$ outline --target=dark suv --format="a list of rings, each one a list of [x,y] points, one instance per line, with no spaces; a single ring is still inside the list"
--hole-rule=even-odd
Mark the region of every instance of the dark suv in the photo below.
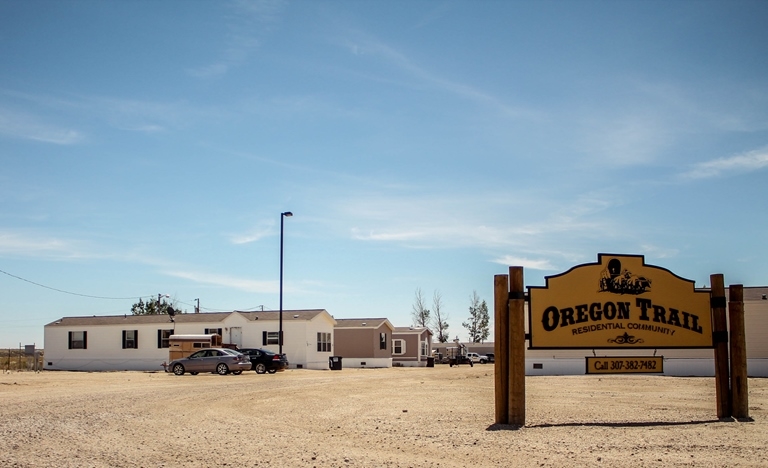
[[[259,374],[263,374],[266,372],[273,374],[278,371],[281,371],[289,367],[289,362],[285,354],[278,354],[267,350],[256,348],[242,348],[237,350],[237,351],[250,357],[251,363],[251,369],[255,371]]]

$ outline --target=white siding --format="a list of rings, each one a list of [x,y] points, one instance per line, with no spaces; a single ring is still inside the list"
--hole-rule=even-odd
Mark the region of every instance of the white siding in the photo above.
[[[43,368],[53,370],[164,370],[162,363],[168,361],[168,349],[157,347],[157,330],[163,328],[172,328],[173,323],[168,325],[150,324],[75,326],[71,328],[47,327],[44,332],[45,360]],[[68,349],[69,331],[87,331],[87,349]],[[138,349],[122,349],[122,330],[138,330]]]

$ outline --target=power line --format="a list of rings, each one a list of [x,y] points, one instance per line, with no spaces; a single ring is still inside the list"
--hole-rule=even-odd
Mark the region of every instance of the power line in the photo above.
[[[58,292],[71,295],[89,298],[99,299],[114,300],[132,300],[137,298],[154,297],[154,295],[139,296],[125,297],[110,297],[90,295],[77,293],[69,291],[59,289],[41,284],[12,274],[3,270],[0,270],[0,273],[2,273],[9,276],[28,283],[44,288]]]

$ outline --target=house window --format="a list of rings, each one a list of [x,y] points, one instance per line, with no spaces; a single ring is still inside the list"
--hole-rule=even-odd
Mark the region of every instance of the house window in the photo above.
[[[138,330],[122,330],[122,349],[138,349]]]
[[[69,340],[68,338],[69,349],[87,349],[87,331],[76,331],[74,332],[69,332]]]
[[[332,352],[331,345],[331,333],[317,332],[317,352]]]
[[[380,333],[380,349],[385,350],[387,349],[387,337],[386,333]]]
[[[222,333],[222,328],[206,328],[204,334],[219,334],[217,335],[223,336]]]
[[[392,339],[393,347],[393,354],[398,355],[400,355],[405,354],[406,344],[405,345],[405,340],[399,339],[394,339],[393,341]]]
[[[426,341],[421,341],[421,356],[426,356],[429,354],[428,351],[428,342]]]
[[[173,333],[173,329],[158,329],[158,348],[170,348],[169,338]]]
[[[279,332],[272,332],[264,331],[263,334],[263,345],[279,345]]]

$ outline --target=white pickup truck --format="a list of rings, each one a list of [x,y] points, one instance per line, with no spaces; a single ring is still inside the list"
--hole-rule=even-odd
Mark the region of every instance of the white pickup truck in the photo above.
[[[487,356],[473,352],[469,352],[468,351],[467,356],[473,363],[478,363],[485,364],[489,362],[489,360]]]

